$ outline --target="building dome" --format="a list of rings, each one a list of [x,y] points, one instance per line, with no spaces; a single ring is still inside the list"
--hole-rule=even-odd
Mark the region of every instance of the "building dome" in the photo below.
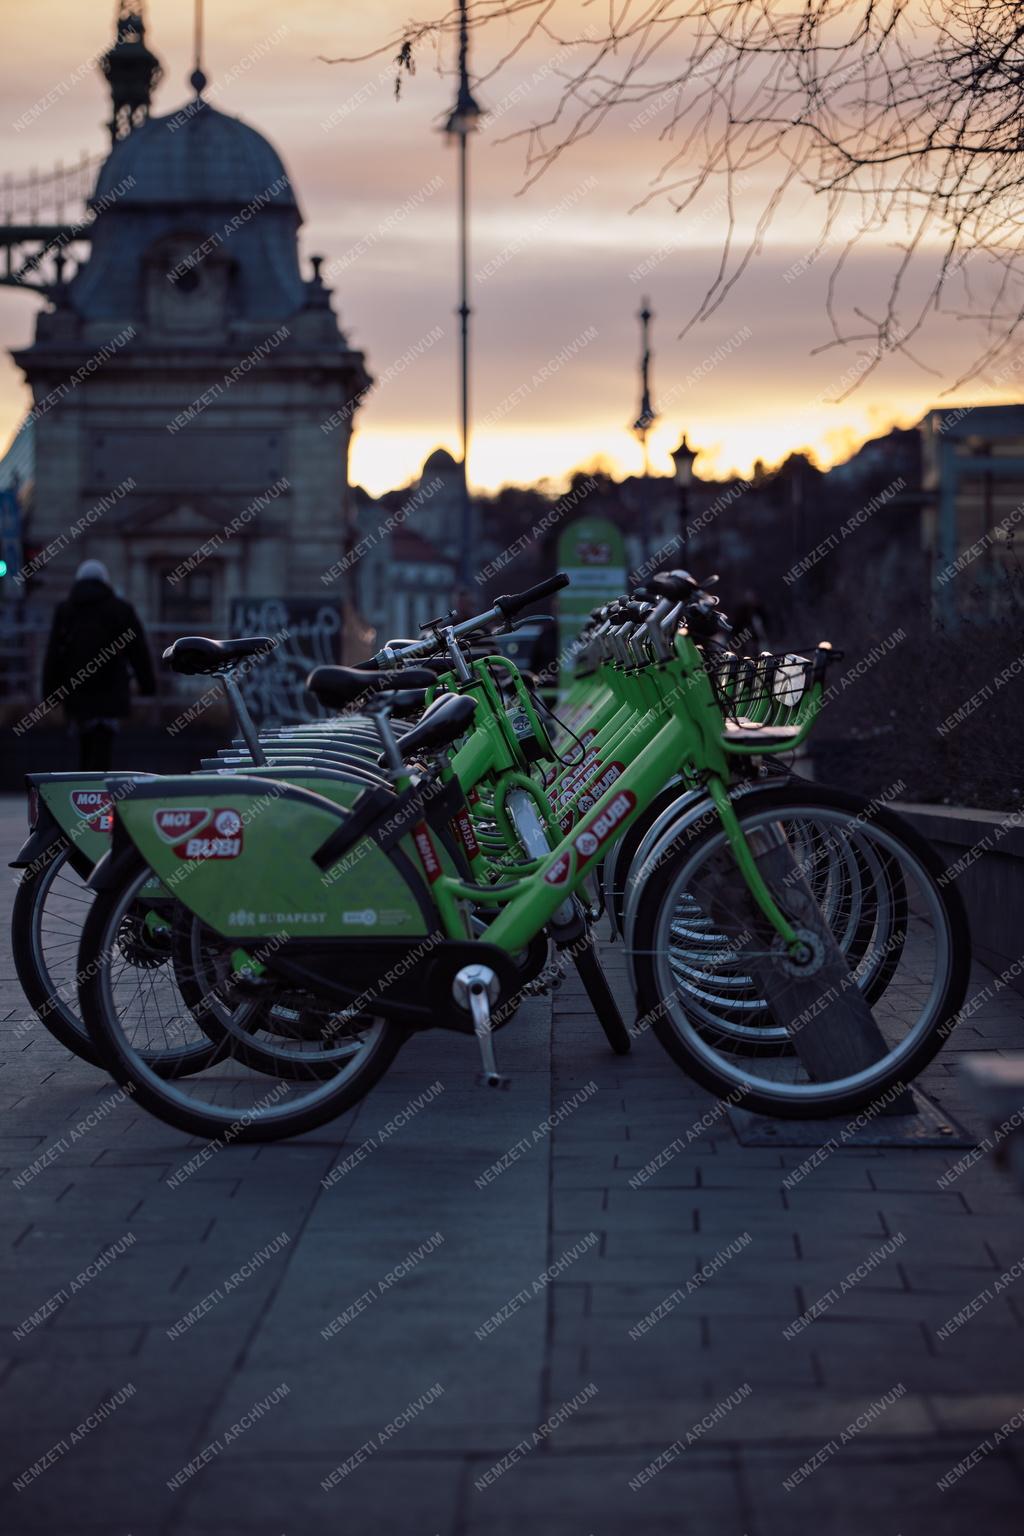
[[[424,462],[421,472],[421,478],[437,475],[447,476],[457,472],[458,468],[457,462],[449,451],[440,447],[432,452]]]
[[[261,324],[293,315],[303,308],[308,297],[298,266],[297,238],[301,217],[292,185],[277,150],[258,131],[198,98],[175,113],[147,120],[115,143],[100,171],[91,202],[97,216],[90,230],[91,256],[71,280],[70,306],[87,321],[157,322],[192,346],[208,327],[207,310],[188,299],[186,289],[199,285],[212,300],[216,282],[231,285],[219,312],[237,322]],[[186,283],[173,291],[166,274],[189,272]]]
[[[199,100],[166,117],[152,118],[115,144],[100,173],[92,200],[102,208],[112,201],[121,207],[221,208],[234,211],[249,205],[297,208],[295,194],[280,157],[269,141],[249,125]]]

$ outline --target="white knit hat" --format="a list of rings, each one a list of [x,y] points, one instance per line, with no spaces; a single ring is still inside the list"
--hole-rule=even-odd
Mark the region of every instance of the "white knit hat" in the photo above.
[[[76,572],[75,580],[98,580],[112,587],[110,575],[104,563],[96,559],[87,559],[80,564]]]

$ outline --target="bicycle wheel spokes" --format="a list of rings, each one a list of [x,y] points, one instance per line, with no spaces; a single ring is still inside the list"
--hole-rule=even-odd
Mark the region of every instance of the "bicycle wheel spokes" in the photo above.
[[[840,811],[795,808],[781,820],[766,813],[743,820],[745,833],[770,825],[781,829],[803,882],[847,963],[849,982],[870,1002],[885,1054],[859,1074],[865,1087],[893,1071],[935,1026],[952,961],[949,932],[934,883],[913,852],[881,826],[851,823]],[[770,1088],[795,1101],[827,1098],[832,1085],[811,1077],[800,1053],[799,1032],[835,1000],[825,995],[815,1007],[785,1008],[786,985],[769,1006],[765,990],[765,964],[778,964],[752,940],[743,941],[740,921],[731,936],[719,905],[707,893],[739,878],[721,831],[700,840],[679,866],[662,903],[651,943],[661,994],[668,1002],[665,1019],[690,1050],[740,1092]],[[715,934],[707,948],[695,948],[695,933]],[[776,898],[786,906],[786,892],[775,889]]]
[[[333,1096],[375,1047],[382,1028],[382,1021],[366,1018],[342,1019],[322,1005],[314,1020],[314,999],[287,998],[289,1006],[239,996],[233,980],[227,941],[217,939],[181,909],[167,917],[175,933],[165,962],[142,967],[135,951],[139,894],[149,876],[146,870],[129,883],[112,908],[106,927],[114,942],[104,945],[95,962],[105,1030],[131,1080],[145,1084],[167,1105],[185,1115],[199,1116],[208,1131],[279,1121]]]
[[[42,877],[33,913],[31,940],[36,969],[50,994],[49,1008],[61,1010],[76,1027],[80,1027],[76,1014],[77,956],[83,922],[92,900],[84,882],[73,869],[64,849],[52,858]]]

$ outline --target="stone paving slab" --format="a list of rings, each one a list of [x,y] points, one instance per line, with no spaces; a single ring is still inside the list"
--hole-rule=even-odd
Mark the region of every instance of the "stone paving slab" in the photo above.
[[[335,1123],[292,1144],[225,1148],[176,1189],[166,1182],[201,1145],[146,1116],[93,1069],[71,1059],[27,1012],[5,955],[0,983],[0,1375],[8,1408],[1,1453],[0,1528],[7,1536],[73,1531],[95,1536],[305,1536],[312,1532],[544,1536],[684,1536],[946,1536],[1020,1531],[1024,1471],[1024,1203],[987,1157],[940,1184],[960,1151],[845,1147],[806,1171],[804,1149],[741,1146],[720,1107],[683,1076],[646,1031],[627,1060],[612,1057],[573,977],[553,999],[532,1000],[497,1043],[514,1088],[501,1096],[476,1089],[472,1042],[440,1034],[411,1041],[378,1091]],[[976,1012],[924,1076],[922,1088],[980,1137],[981,1124],[956,1058],[965,1050],[1024,1050],[1024,1002],[1002,991]],[[329,1190],[320,1180],[432,1081],[445,1091]],[[283,1234],[287,1239],[259,1270],[176,1332],[179,1323],[260,1248]],[[412,1272],[380,1291],[381,1278],[433,1233],[443,1240]],[[11,850],[21,835],[22,806],[0,802],[0,841]],[[605,945],[605,964],[625,1008],[629,999],[621,947]],[[72,1281],[128,1233],[133,1240],[113,1262],[71,1293]],[[375,1299],[332,1337],[320,1330],[375,1289]],[[637,1174],[675,1142],[673,1156],[638,1182]],[[0,887],[0,921],[7,923],[14,885]]]

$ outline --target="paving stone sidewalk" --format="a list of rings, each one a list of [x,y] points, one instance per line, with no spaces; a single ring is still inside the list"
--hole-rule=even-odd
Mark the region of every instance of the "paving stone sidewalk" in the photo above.
[[[374,1095],[331,1127],[286,1145],[222,1148],[186,1179],[168,1183],[201,1145],[151,1119],[29,1021],[5,941],[0,969],[0,1366],[4,1403],[0,1529],[8,1535],[305,1536],[309,1533],[535,1536],[798,1536],[1000,1536],[1024,1525],[1024,1201],[986,1157],[942,1181],[962,1150],[839,1149],[794,1178],[808,1151],[741,1146],[715,1102],[684,1077],[648,1033],[625,1060],[611,1056],[574,977],[551,999],[532,1000],[497,1041],[510,1093],[479,1090],[472,1042],[439,1033],[412,1042]],[[933,1098],[980,1136],[983,1130],[957,1058],[965,1050],[1024,1050],[1024,999],[1000,989],[960,1027],[923,1083]],[[0,841],[8,858],[22,835],[21,801],[0,801]],[[606,946],[606,964],[625,1003],[622,949]],[[322,1179],[356,1150],[347,1172],[325,1189]],[[7,923],[14,885],[5,880],[0,921]]]

